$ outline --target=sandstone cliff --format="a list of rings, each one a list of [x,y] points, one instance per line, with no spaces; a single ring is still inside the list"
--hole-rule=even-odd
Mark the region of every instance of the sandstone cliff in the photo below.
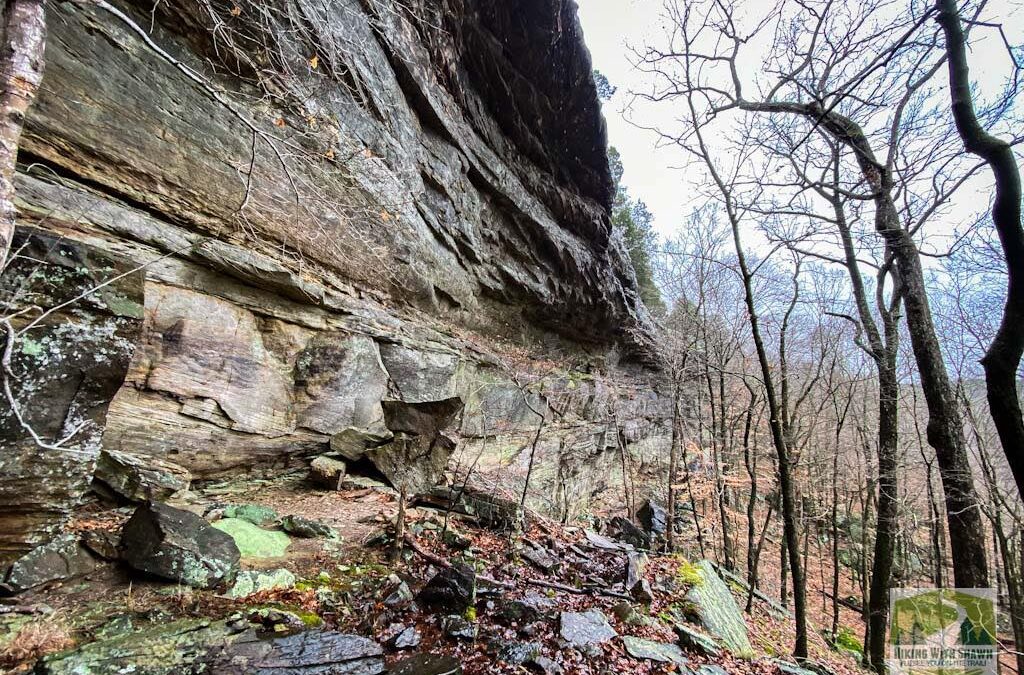
[[[471,452],[490,439],[494,465],[521,464],[539,429],[538,505],[567,513],[607,480],[616,447],[655,447],[664,442],[666,407],[650,385],[648,324],[623,247],[611,232],[608,213],[611,196],[604,127],[574,4],[560,0],[368,0],[229,2],[166,0],[159,3],[51,4],[45,78],[22,141],[19,204],[27,228],[21,234],[55,270],[69,256],[96,282],[132,270],[116,284],[122,304],[75,307],[66,321],[85,327],[89,341],[57,344],[52,352],[19,348],[19,372],[51,373],[65,385],[48,408],[30,404],[45,393],[20,381],[30,421],[58,437],[95,366],[53,356],[62,350],[87,351],[125,379],[114,397],[90,399],[92,434],[75,436],[59,451],[42,451],[8,413],[1,421],[0,505],[13,515],[0,530],[0,553],[10,557],[51,536],[82,497],[100,449],[180,464],[196,481],[273,470],[326,451],[341,432],[373,433],[383,427],[382,401],[429,402],[457,397],[464,402],[458,451]],[[3,287],[11,294],[40,281],[31,268]],[[45,308],[68,298],[36,296]]]

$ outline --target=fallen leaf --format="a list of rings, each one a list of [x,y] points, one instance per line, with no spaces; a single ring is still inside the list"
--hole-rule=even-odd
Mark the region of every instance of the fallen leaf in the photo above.
[[[312,69],[317,69],[319,61],[318,60],[318,55],[314,54],[309,60],[309,64]]]

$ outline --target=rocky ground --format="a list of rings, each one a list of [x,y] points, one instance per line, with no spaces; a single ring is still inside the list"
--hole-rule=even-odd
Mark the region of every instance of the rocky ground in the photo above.
[[[65,673],[420,673],[698,673],[846,673],[856,671],[854,662],[815,640],[815,661],[800,668],[779,658],[789,642],[787,619],[762,601],[745,620],[733,596],[743,589],[724,581],[713,564],[640,552],[655,542],[664,526],[663,513],[650,504],[635,524],[621,517],[610,520],[602,534],[530,517],[524,530],[515,502],[467,491],[447,514],[451,493],[441,490],[417,499],[408,511],[402,556],[390,563],[398,498],[390,488],[366,478],[343,478],[338,490],[313,490],[301,475],[272,482],[212,485],[158,502],[117,506],[96,502],[80,511],[70,534],[12,570],[5,585],[18,593],[0,608],[0,665],[12,672]]]

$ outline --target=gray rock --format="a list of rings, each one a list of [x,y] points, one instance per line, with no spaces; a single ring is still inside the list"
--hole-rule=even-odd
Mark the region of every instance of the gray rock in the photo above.
[[[389,646],[397,650],[403,650],[415,648],[419,646],[422,640],[422,636],[415,626],[407,626],[400,629],[393,638],[388,641]]]
[[[531,623],[541,618],[541,612],[536,603],[523,599],[498,599],[494,615],[496,621],[506,624],[510,624],[523,625]]]
[[[310,481],[314,484],[318,486],[334,490],[339,489],[347,471],[347,466],[344,461],[331,456],[323,455],[313,459],[310,466]]]
[[[614,638],[618,635],[608,622],[604,614],[598,610],[589,610],[585,612],[562,612],[560,618],[560,636],[572,647],[576,648],[603,643]]]
[[[171,462],[156,457],[137,455],[106,449],[100,453],[94,475],[94,480],[98,481],[122,498],[135,502],[156,501],[165,501],[174,495],[188,489],[191,481],[191,475],[188,470]]]
[[[678,645],[659,642],[632,636],[623,636],[622,638],[626,652],[635,658],[680,665],[684,665],[688,662]]]
[[[729,588],[719,576],[710,562],[705,560],[699,563],[701,582],[693,585],[686,595],[686,600],[693,605],[704,629],[710,634],[718,638],[723,646],[737,656],[748,659],[754,655],[750,644],[746,622]]]
[[[777,667],[779,672],[783,675],[817,675],[816,671],[804,668],[794,663],[778,659],[772,659],[771,662]]]
[[[230,536],[214,528],[197,515],[159,503],[150,503],[138,508],[122,530],[120,545],[123,560],[137,570],[196,588],[209,588],[232,581],[238,572],[240,556],[239,550]]]
[[[143,673],[147,675],[174,675],[196,669],[196,664],[209,663],[212,659],[212,652],[235,639],[226,623],[191,619],[153,626],[137,632],[116,631],[111,637],[82,645],[71,650],[47,656],[37,663],[35,672],[44,675],[77,675],[83,673]]]
[[[462,671],[460,663],[453,657],[444,655],[428,654],[421,654],[397,662],[388,671],[389,675],[461,675]]]
[[[551,659],[544,656],[538,656],[527,663],[527,665],[545,675],[560,675],[564,672],[561,665]]]
[[[292,572],[286,569],[278,569],[264,571],[252,570],[239,572],[233,585],[226,595],[231,598],[240,598],[260,592],[275,589],[290,588],[295,585],[296,577]]]
[[[640,579],[629,589],[629,593],[636,601],[648,605],[654,602],[655,597],[649,582],[645,579]]]
[[[320,521],[308,519],[300,516],[290,515],[281,519],[281,526],[284,531],[295,536],[302,538],[325,538],[334,539],[338,538],[338,534],[336,530],[330,526]]]
[[[1,586],[11,592],[18,593],[45,584],[87,574],[95,569],[97,563],[92,557],[80,544],[77,536],[69,534],[59,536],[50,542],[38,547],[20,558],[9,568]]]
[[[410,603],[414,600],[414,596],[406,581],[401,581],[395,589],[384,599],[384,604],[390,607],[398,607],[406,605]]]
[[[522,540],[522,548],[520,552],[522,557],[539,569],[545,572],[550,572],[559,564],[559,560],[552,555],[548,550],[539,544],[528,539]]]
[[[709,665],[705,664],[700,666],[697,670],[697,675],[729,675],[729,673],[719,666],[715,665]]]
[[[533,661],[541,655],[542,646],[540,643],[512,642],[499,641],[495,646],[495,658],[499,661],[514,665],[521,665]]]
[[[325,675],[376,675],[386,671],[381,644],[364,637],[323,630],[313,630],[267,640],[247,635],[233,642],[217,660],[209,671],[215,675],[243,672],[261,675]]]
[[[631,545],[615,542],[594,532],[587,530],[585,534],[587,540],[590,545],[601,550],[620,551],[632,550],[634,548]]]
[[[657,536],[664,536],[667,531],[668,515],[666,510],[660,505],[652,499],[648,499],[637,512],[637,518],[643,528],[652,535]]]
[[[676,624],[673,628],[678,638],[679,644],[682,649],[695,652],[711,658],[717,658],[721,656],[721,649],[717,642],[711,637],[700,632],[692,629],[682,624]]]
[[[476,625],[461,615],[448,615],[441,618],[441,629],[446,636],[458,639],[467,640],[476,640],[478,630]]]
[[[106,560],[118,560],[120,557],[119,545],[120,535],[115,532],[104,530],[88,530],[82,533],[81,540],[82,545],[95,555]]]
[[[608,531],[609,536],[632,546],[636,548],[649,549],[651,544],[650,538],[648,534],[639,528],[636,524],[629,520],[620,516],[616,516],[609,522]]]
[[[434,576],[419,593],[417,599],[427,608],[432,611],[439,611],[462,614],[475,603],[475,595],[476,573],[472,568],[462,564],[456,564],[449,568],[443,569]]]
[[[648,560],[646,554],[639,552],[628,552],[627,559],[625,587],[630,590],[644,577]]]
[[[368,450],[388,443],[392,438],[392,434],[385,429],[377,430],[349,427],[331,436],[330,445],[332,451],[338,453],[341,457],[350,461],[357,461],[365,456]]]

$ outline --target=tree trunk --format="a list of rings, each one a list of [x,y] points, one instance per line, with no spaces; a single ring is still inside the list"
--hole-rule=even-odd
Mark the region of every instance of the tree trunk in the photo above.
[[[897,413],[899,389],[896,373],[895,354],[893,350],[891,361],[879,369],[878,492],[876,523],[876,532],[867,609],[868,622],[866,646],[869,665],[880,675],[885,673],[886,632],[889,606],[889,589],[891,580],[897,522],[898,495],[897,490]]]
[[[1024,498],[1024,425],[1017,386],[1017,375],[1024,350],[1024,231],[1021,220],[1022,187],[1019,169],[1011,146],[1006,142],[989,134],[981,125],[975,112],[966,48],[966,42],[955,0],[936,0],[937,19],[945,34],[952,110],[957,129],[968,151],[982,158],[992,170],[996,185],[996,193],[992,211],[992,219],[1000,239],[1007,266],[1008,278],[1007,297],[1000,326],[982,361],[984,367],[989,408],[1020,495]]]
[[[14,178],[19,144],[26,114],[38,91],[43,76],[45,41],[46,37],[45,4],[43,0],[7,0],[4,15],[3,49],[0,53],[0,76],[2,83],[0,94],[0,271],[6,266],[16,222]]]

